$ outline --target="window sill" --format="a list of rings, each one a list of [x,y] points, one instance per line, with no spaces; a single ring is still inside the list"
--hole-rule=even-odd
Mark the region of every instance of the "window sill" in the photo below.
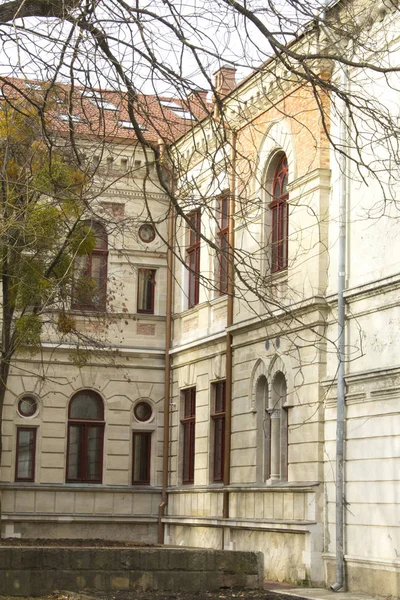
[[[72,308],[67,312],[76,315],[85,317],[88,316],[105,316],[108,314],[107,309],[106,307],[100,308],[86,308],[80,307],[82,308],[74,307],[76,308]]]
[[[274,482],[273,484],[261,483],[237,484],[232,484],[228,486],[224,486],[223,483],[219,484],[215,483],[207,485],[201,486],[191,484],[190,492],[203,493],[215,491],[221,491],[225,490],[231,493],[242,492],[246,493],[271,491],[275,490],[300,491],[314,491],[322,483],[318,481],[306,481],[298,482],[282,481],[280,482]],[[180,484],[175,487],[169,487],[167,491],[170,493],[185,493],[190,484]]]
[[[210,305],[213,306],[223,303],[225,303],[227,300],[227,294],[222,294],[224,295],[217,296],[211,300],[210,301]]]
[[[95,490],[110,493],[119,493],[135,492],[146,493],[161,493],[161,488],[160,486],[128,484],[124,485],[101,484],[71,483],[43,484],[35,482],[24,482],[13,482],[9,483],[3,482],[0,483],[0,489],[16,489],[30,489],[40,491],[74,490],[79,491],[86,492]]]
[[[265,276],[264,281],[266,284],[284,281],[288,279],[288,268],[287,268],[280,270],[273,273],[269,273],[269,274]]]

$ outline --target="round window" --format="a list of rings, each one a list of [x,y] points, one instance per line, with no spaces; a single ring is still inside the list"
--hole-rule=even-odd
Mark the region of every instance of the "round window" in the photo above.
[[[142,422],[147,421],[151,418],[152,414],[152,409],[150,405],[146,402],[140,402],[135,406],[134,410],[134,414],[137,420],[142,421]]]
[[[156,233],[154,228],[153,225],[149,224],[150,223],[145,223],[140,226],[139,231],[139,236],[142,241],[146,243],[150,243],[151,242],[155,239]]]
[[[26,396],[21,398],[18,404],[18,411],[21,416],[26,417],[31,417],[36,413],[37,409],[37,401],[34,397],[30,396]]]

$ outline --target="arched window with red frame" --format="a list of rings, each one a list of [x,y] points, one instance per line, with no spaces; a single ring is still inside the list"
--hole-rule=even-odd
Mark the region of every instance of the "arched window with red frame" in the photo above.
[[[288,163],[286,155],[283,155],[278,164],[275,170],[272,187],[272,200],[270,204],[271,216],[271,238],[272,242],[271,263],[271,272],[277,272],[286,269],[288,265],[288,196],[287,188],[288,178]]]
[[[93,232],[95,239],[95,245],[92,251],[88,254],[76,258],[74,280],[72,298],[72,309],[95,311],[105,310],[106,306],[107,282],[108,239],[107,233],[103,225],[94,221],[89,221],[84,224]]]
[[[68,431],[66,477],[66,481],[72,483],[82,482],[87,483],[101,483],[103,466],[104,418],[104,404],[99,394],[91,390],[82,390],[73,396],[69,404],[68,419]]]

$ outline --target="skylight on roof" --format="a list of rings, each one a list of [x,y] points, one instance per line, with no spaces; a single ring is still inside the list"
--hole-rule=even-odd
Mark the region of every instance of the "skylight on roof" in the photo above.
[[[30,82],[26,82],[25,84],[28,89],[36,90],[40,90],[41,89],[41,85]]]
[[[82,122],[82,118],[78,116],[75,115],[61,114],[60,113],[59,118],[62,121],[68,121],[71,119],[72,122],[75,123],[80,123]]]
[[[120,120],[119,123],[120,126],[126,129],[134,129],[134,125],[130,122],[132,121]],[[145,132],[146,128],[144,125],[138,124],[139,129]]]
[[[172,111],[175,115],[180,117],[186,120],[196,120],[196,117],[190,112],[185,110],[181,111],[177,112],[179,111],[172,110]]]
[[[105,110],[116,111],[118,111],[118,108],[112,103],[101,99],[96,97],[96,99],[92,99],[91,102],[95,105]]]
[[[194,120],[197,118],[183,106],[180,105],[173,101],[165,100],[160,100],[160,105],[165,107],[169,109],[174,115],[186,120]]]
[[[182,111],[185,110],[182,106],[173,101],[165,100],[160,100],[160,103],[161,105],[171,109],[176,110]]]
[[[100,100],[102,99],[102,97],[101,93],[93,90],[87,89],[89,90],[86,90],[82,91],[81,96],[87,98],[92,98],[90,99],[96,98]]]

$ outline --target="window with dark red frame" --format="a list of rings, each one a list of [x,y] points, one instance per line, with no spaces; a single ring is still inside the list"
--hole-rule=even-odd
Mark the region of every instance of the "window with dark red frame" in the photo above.
[[[271,214],[272,236],[271,272],[276,272],[287,268],[288,264],[288,195],[287,191],[288,175],[288,166],[287,157],[283,156],[279,162],[274,175],[272,190],[272,201],[270,205]]]
[[[102,399],[96,392],[89,390],[84,390],[74,395],[69,404],[66,478],[67,482],[102,483],[103,457],[104,423],[104,407]]]
[[[200,238],[201,216],[200,210],[196,210],[189,215],[188,219],[190,223],[190,227],[188,233],[189,239],[186,254],[186,261],[188,269],[188,309],[198,304],[199,302],[200,250]]]
[[[229,263],[228,248],[229,209],[229,199],[226,195],[219,198],[218,203],[219,228],[217,234],[219,250],[217,256],[217,288],[219,295],[223,295],[227,293],[228,289],[228,267]]]
[[[106,230],[100,223],[94,222],[86,222],[86,226],[90,227],[95,236],[95,246],[90,253],[76,258],[74,279],[72,295],[72,309],[96,311],[106,309],[107,276],[108,240]]]
[[[138,289],[137,312],[140,313],[154,314],[155,277],[157,270],[143,268],[138,268]]]
[[[196,388],[190,388],[183,391],[181,396],[183,404],[183,418],[181,422],[183,433],[183,473],[182,477],[183,483],[194,483],[195,444],[195,410]]]
[[[15,481],[20,481],[33,482],[35,478],[35,466],[36,444],[36,428],[17,427],[17,434],[16,457]]]
[[[150,471],[151,449],[151,432],[139,432],[135,431],[133,434],[133,457],[132,480],[132,484],[150,484]]]
[[[217,383],[213,384],[212,388],[213,396],[212,418],[213,422],[213,481],[218,482],[223,481],[224,477],[224,460],[225,438],[225,408],[226,386],[225,380]]]

